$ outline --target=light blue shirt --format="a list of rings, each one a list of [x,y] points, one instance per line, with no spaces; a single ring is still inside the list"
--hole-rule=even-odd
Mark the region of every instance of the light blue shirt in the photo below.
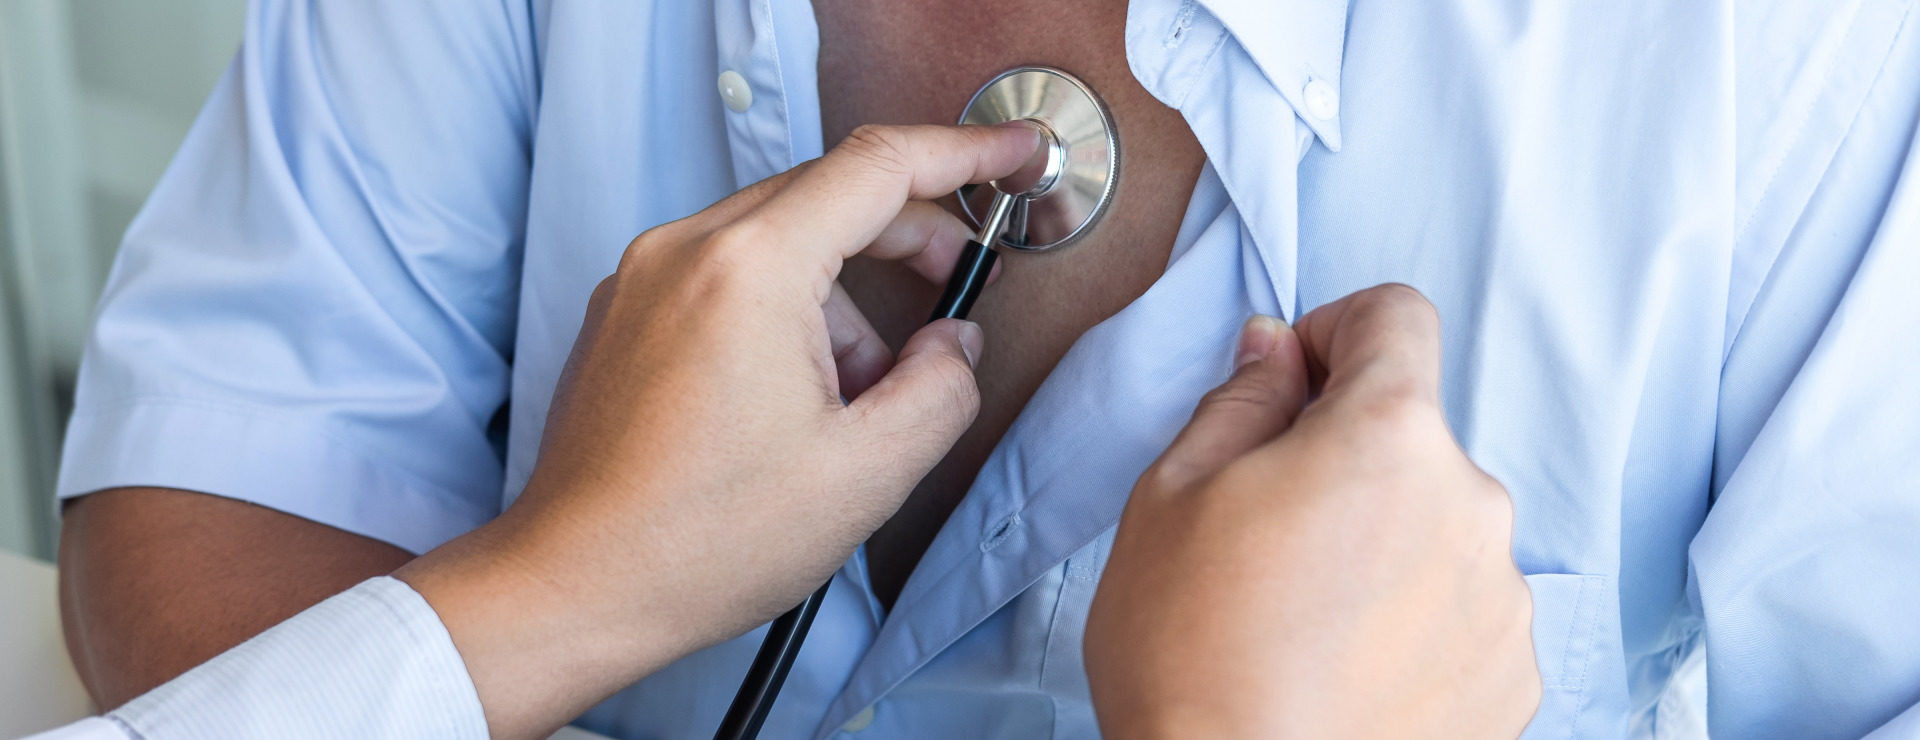
[[[767,737],[1087,737],[1096,732],[1081,662],[1081,630],[1127,490],[1225,371],[1236,326],[1253,311],[1293,316],[1362,287],[1397,280],[1424,290],[1444,318],[1446,410],[1462,445],[1515,499],[1514,556],[1534,593],[1536,650],[1547,689],[1530,737],[1611,737],[1642,729],[1674,666],[1705,645],[1713,732],[1731,737],[1844,737],[1872,732],[1920,701],[1920,384],[1920,23],[1912,0],[1552,3],[1134,0],[1127,15],[1127,58],[1145,89],[1181,112],[1208,155],[1165,275],[1133,304],[1082,336],[1018,418],[887,614],[876,608],[858,558],[843,569],[768,725]],[[806,0],[632,3],[278,2],[254,2],[244,47],[124,243],[85,362],[59,490],[64,497],[125,484],[174,486],[249,500],[421,552],[489,519],[516,496],[531,469],[551,390],[594,286],[634,235],[821,153],[814,19]],[[693,655],[588,712],[581,724],[620,737],[705,737],[717,723],[760,637],[756,633]],[[736,70],[752,94],[723,101],[715,79]]]

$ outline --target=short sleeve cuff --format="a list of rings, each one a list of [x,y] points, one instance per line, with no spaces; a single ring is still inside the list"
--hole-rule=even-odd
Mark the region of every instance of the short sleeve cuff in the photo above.
[[[271,409],[235,408],[177,400],[147,400],[77,410],[68,429],[57,489],[63,499],[115,487],[146,486],[183,489],[246,501],[392,544],[416,553],[425,552],[488,521],[498,513],[499,467],[478,466],[450,485],[436,485],[360,452],[323,421]]]

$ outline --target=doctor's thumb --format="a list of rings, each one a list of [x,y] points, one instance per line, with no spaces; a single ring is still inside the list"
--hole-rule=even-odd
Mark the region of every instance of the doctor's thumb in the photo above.
[[[875,453],[886,453],[892,465],[923,462],[928,469],[944,455],[976,417],[980,407],[980,393],[973,373],[985,341],[979,325],[963,320],[943,319],[924,326],[907,341],[889,372],[848,406],[849,417]]]
[[[1195,484],[1286,431],[1305,406],[1308,390],[1308,376],[1302,343],[1291,327],[1273,316],[1254,316],[1243,325],[1236,345],[1233,376],[1201,398],[1190,421],[1149,472],[1160,489],[1171,493]]]

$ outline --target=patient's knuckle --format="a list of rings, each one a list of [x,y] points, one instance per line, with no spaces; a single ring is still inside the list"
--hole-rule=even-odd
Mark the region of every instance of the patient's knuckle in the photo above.
[[[644,271],[643,265],[645,261],[658,255],[671,240],[670,233],[674,224],[664,224],[645,231],[632,239],[622,253],[616,268],[616,273],[630,273]]]
[[[1523,577],[1514,569],[1508,577],[1510,585],[1506,592],[1507,596],[1506,601],[1510,623],[1519,627],[1516,631],[1522,635],[1527,635],[1534,616],[1534,604],[1531,591]]]
[[[1506,654],[1519,692],[1531,693],[1539,691],[1540,677],[1537,668],[1538,663],[1531,634],[1534,610],[1531,592],[1517,572],[1512,572],[1509,578],[1509,585],[1503,590],[1502,597],[1496,600],[1496,611],[1488,613],[1489,619],[1499,626],[1497,638],[1506,648],[1501,652]]]
[[[1526,660],[1517,660],[1516,670],[1519,674],[1512,711],[1516,718],[1523,721],[1537,712],[1540,703],[1543,699],[1544,685],[1531,651],[1526,651]]]
[[[1370,288],[1363,292],[1370,303],[1398,310],[1425,312],[1429,314],[1435,312],[1432,303],[1420,290],[1408,284],[1396,282],[1389,282]]]
[[[1402,326],[1413,325],[1431,331],[1437,331],[1439,319],[1437,308],[1420,290],[1404,283],[1386,283],[1363,290],[1356,296],[1352,311],[1356,321],[1385,326]]]
[[[620,277],[619,273],[615,273],[604,278],[598,282],[590,293],[588,304],[590,314],[604,311],[608,303],[612,299]]]
[[[1442,424],[1438,410],[1427,401],[1417,388],[1386,387],[1378,389],[1363,400],[1357,402],[1353,415],[1355,422],[1368,436],[1395,447],[1426,442],[1433,433],[1435,424]]]
[[[1145,492],[1151,495],[1168,494],[1176,491],[1195,478],[1196,466],[1184,458],[1171,454],[1162,457],[1148,466],[1141,476],[1136,487],[1136,492]]]
[[[1501,532],[1510,533],[1515,520],[1514,501],[1508,489],[1496,480],[1476,469],[1475,473],[1480,480],[1479,485],[1482,495],[1478,497],[1486,502],[1484,517],[1489,525]]]
[[[1504,568],[1511,568],[1512,518],[1504,504],[1490,497],[1474,497],[1458,503],[1456,519],[1459,523],[1458,532],[1469,541],[1484,546],[1486,552]]]

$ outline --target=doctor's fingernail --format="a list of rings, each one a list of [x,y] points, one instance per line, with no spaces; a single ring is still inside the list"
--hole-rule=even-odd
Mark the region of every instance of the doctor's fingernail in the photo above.
[[[1043,128],[1036,122],[1024,119],[1018,119],[996,124],[996,127],[1026,130],[1034,136],[1034,145],[1037,149],[1043,142],[1045,134]]]
[[[1275,316],[1255,315],[1244,324],[1240,333],[1233,366],[1236,371],[1247,364],[1267,358],[1280,345],[1279,334],[1289,328]]]
[[[970,321],[962,321],[957,330],[957,337],[971,367],[977,367],[984,343],[984,335],[979,325]]]

